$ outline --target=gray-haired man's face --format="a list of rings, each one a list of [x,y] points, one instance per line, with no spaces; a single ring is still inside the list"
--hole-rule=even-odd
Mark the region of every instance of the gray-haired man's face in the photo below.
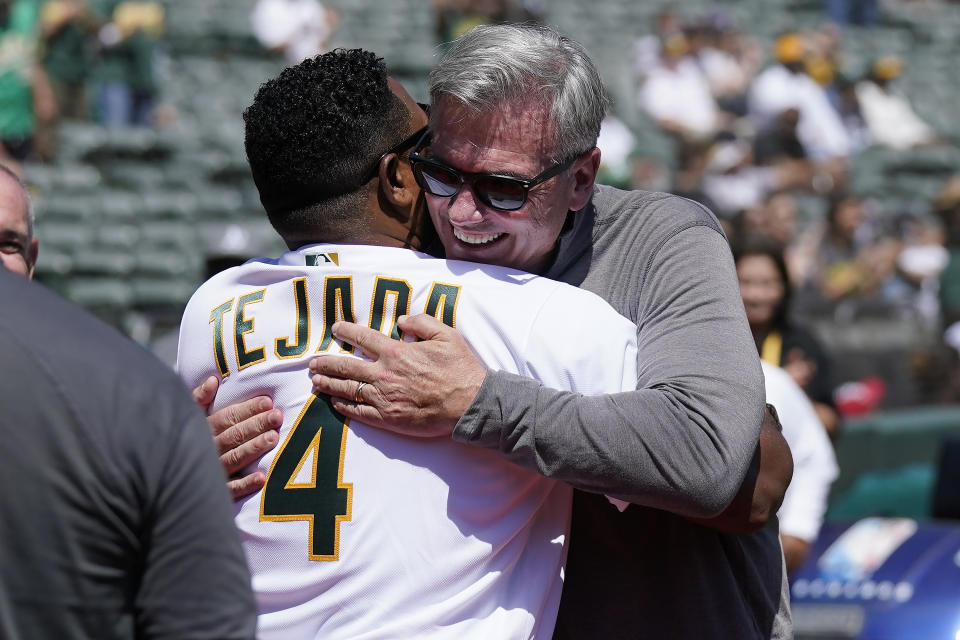
[[[37,239],[29,237],[28,203],[21,187],[10,176],[0,175],[0,262],[5,269],[29,278],[32,277],[37,256]]]
[[[457,194],[449,198],[427,195],[426,200],[436,230],[449,258],[506,266],[535,273],[544,273],[551,260],[568,211],[584,205],[586,201],[578,195],[575,167],[530,189],[522,208],[510,211],[498,210],[484,203],[472,184],[463,184]],[[549,113],[546,107],[534,101],[504,104],[501,108],[485,113],[470,112],[446,97],[433,106],[431,121],[433,142],[427,155],[457,172],[490,174],[530,179],[551,167]]]

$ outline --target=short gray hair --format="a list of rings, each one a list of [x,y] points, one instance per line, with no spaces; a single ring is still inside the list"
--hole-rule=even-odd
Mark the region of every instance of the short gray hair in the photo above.
[[[435,105],[441,96],[451,96],[472,111],[483,112],[495,109],[512,100],[536,96],[551,108],[551,115],[555,127],[554,162],[569,159],[594,147],[609,103],[600,75],[594,63],[582,45],[550,28],[531,24],[478,25],[457,40],[430,75],[430,99]]]

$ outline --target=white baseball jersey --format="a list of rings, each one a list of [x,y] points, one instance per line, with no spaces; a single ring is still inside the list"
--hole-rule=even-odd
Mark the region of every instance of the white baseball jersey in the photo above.
[[[257,260],[221,273],[200,287],[187,305],[181,327],[178,369],[191,389],[211,374],[222,378],[214,409],[260,394],[270,395],[285,414],[278,447],[258,463],[268,476],[264,490],[238,503],[236,521],[244,541],[260,612],[258,632],[261,638],[451,638],[550,638],[561,590],[571,503],[571,488],[506,462],[494,451],[441,439],[404,438],[345,419],[334,411],[325,396],[313,395],[306,362],[317,353],[356,355],[351,347],[333,339],[329,328],[337,320],[353,320],[403,340],[394,322],[399,315],[426,312],[459,329],[487,367],[537,378],[550,387],[592,394],[634,389],[636,382],[635,326],[592,293],[509,269],[436,259],[404,249],[365,246],[313,245],[272,260]]]

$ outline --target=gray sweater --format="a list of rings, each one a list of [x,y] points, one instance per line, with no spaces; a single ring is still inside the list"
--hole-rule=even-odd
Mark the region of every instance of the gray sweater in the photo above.
[[[756,446],[764,409],[763,379],[756,350],[746,321],[729,247],[715,218],[698,203],[661,193],[627,192],[598,185],[591,204],[573,215],[561,238],[556,259],[546,276],[591,290],[637,324],[639,377],[635,391],[598,397],[583,397],[542,387],[538,382],[502,372],[490,372],[472,406],[458,423],[454,435],[457,440],[498,450],[516,464],[567,482],[587,493],[577,492],[565,588],[557,637],[746,638],[790,638],[782,558],[775,521],[757,535],[729,536],[694,524],[680,516],[710,517],[725,509],[739,488]],[[611,495],[633,503],[623,514],[599,494]]]

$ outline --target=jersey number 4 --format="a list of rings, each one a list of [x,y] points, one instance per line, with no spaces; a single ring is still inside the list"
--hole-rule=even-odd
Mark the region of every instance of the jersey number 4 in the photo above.
[[[277,455],[269,472],[262,495],[260,519],[272,521],[305,520],[309,522],[309,559],[314,560],[337,560],[339,553],[339,534],[340,522],[351,519],[352,484],[342,482],[344,451],[347,435],[347,419],[331,407],[329,396],[313,395],[304,407]],[[312,470],[308,481],[301,476],[305,465],[312,457]]]

